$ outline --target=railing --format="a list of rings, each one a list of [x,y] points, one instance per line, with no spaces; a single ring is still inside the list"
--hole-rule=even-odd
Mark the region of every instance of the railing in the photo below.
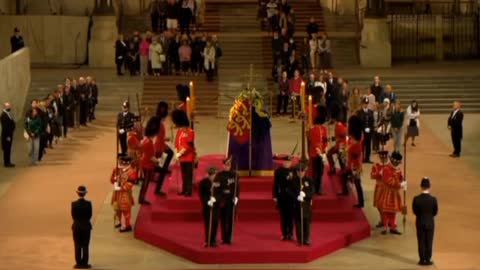
[[[414,1],[386,1],[386,14],[440,14],[444,15],[459,14],[467,15],[468,14],[475,14],[479,12],[479,6],[477,1],[450,1],[446,2],[440,1]]]
[[[404,15],[389,15],[391,26],[391,34],[392,56],[392,61],[404,61],[439,60],[448,59],[446,60],[459,59],[480,58],[480,19],[478,14],[439,15],[425,14],[420,15],[414,14],[408,14]]]

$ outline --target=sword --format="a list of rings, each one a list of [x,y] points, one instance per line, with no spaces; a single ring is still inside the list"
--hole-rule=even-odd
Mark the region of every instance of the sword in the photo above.
[[[236,160],[235,175],[235,179],[234,194],[235,198],[237,197],[237,193],[238,179],[238,172],[237,174],[238,168],[238,160]],[[231,237],[230,239],[232,243],[233,241],[233,236],[235,220],[236,216],[235,215],[236,205],[234,204],[232,212],[232,223]]]

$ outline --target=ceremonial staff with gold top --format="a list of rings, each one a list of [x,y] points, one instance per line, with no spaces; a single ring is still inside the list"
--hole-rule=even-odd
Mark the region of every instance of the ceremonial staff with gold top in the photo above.
[[[305,123],[306,119],[305,114],[305,84],[302,80],[300,92],[300,99],[301,114],[303,118],[301,122],[301,154],[300,163],[306,164],[307,160],[305,149],[306,145],[305,139],[306,135],[305,128]],[[303,202],[300,202],[300,224],[301,230],[300,228],[301,236],[301,242],[303,245],[304,241],[304,219]],[[300,184],[300,192],[304,191],[303,190],[303,180],[300,176],[299,178]]]

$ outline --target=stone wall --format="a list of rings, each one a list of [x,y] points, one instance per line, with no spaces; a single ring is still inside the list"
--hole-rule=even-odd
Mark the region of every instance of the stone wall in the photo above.
[[[30,85],[31,78],[30,67],[30,53],[28,48],[24,48],[0,60],[0,104],[4,104],[5,102],[9,102],[12,104],[12,108],[16,121],[22,118],[23,109]]]
[[[9,54],[11,50],[9,40],[13,32],[13,27],[19,27],[22,32],[26,45],[30,48],[31,62],[38,64],[67,64],[82,63],[86,60],[87,52],[87,38],[89,19],[88,17],[60,16],[33,16],[0,16],[0,41],[0,57],[4,57]]]

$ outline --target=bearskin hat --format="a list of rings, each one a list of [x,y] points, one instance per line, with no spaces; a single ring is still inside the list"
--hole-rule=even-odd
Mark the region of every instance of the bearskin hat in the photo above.
[[[171,117],[173,122],[176,127],[188,127],[190,126],[190,122],[188,117],[185,111],[179,109],[175,109],[171,114]]]
[[[362,121],[360,117],[356,115],[353,115],[349,118],[348,123],[348,134],[349,136],[357,141],[361,140],[362,134],[363,125]]]
[[[148,121],[145,127],[144,134],[147,137],[151,137],[156,135],[157,134],[158,134],[160,127],[160,123],[161,119],[159,117],[153,116]]]
[[[401,154],[397,152],[393,152],[390,157],[392,161],[394,161],[401,162],[403,157],[402,156]]]
[[[157,105],[156,112],[156,116],[157,116],[163,119],[164,118],[168,115],[168,103],[164,101],[160,101]]]
[[[318,105],[317,107],[316,105],[316,115],[314,119],[313,120],[314,124],[316,124],[321,125],[325,123],[326,119],[327,111],[326,107]]]
[[[181,84],[177,84],[176,87],[178,99],[183,102],[185,102],[187,97],[191,96],[190,95],[190,93],[189,86],[187,85]]]

